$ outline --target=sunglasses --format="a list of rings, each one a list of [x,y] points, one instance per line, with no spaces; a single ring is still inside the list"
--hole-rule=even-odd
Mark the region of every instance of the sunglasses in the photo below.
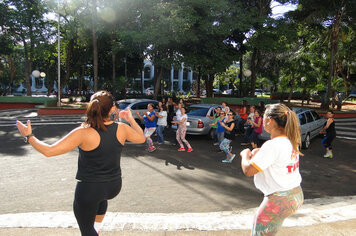
[[[221,111],[220,115],[223,114],[224,115],[226,113],[222,112]]]
[[[229,116],[233,116],[233,114],[228,114]]]

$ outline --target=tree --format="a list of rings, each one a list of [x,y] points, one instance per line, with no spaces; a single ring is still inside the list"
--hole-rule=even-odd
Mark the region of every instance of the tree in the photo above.
[[[290,14],[297,20],[303,22],[308,25],[320,26],[328,29],[327,37],[329,41],[329,67],[327,85],[327,90],[326,99],[322,102],[321,107],[327,109],[328,109],[330,101],[332,90],[332,80],[335,74],[335,58],[338,52],[338,46],[340,38],[340,31],[343,25],[352,25],[355,23],[356,7],[356,2],[354,1],[340,0],[342,1],[326,0],[299,0],[299,4],[297,10]]]
[[[22,42],[24,49],[25,68],[24,75],[26,79],[27,89],[27,95],[30,96],[31,94],[30,73],[31,74],[33,67],[33,62],[35,55],[35,50],[38,45],[46,39],[46,32],[49,32],[46,22],[43,18],[43,16],[47,11],[46,5],[43,1],[39,0],[24,1],[18,0],[3,0],[4,4],[8,7],[8,10],[5,21],[6,27],[8,30],[17,40]]]

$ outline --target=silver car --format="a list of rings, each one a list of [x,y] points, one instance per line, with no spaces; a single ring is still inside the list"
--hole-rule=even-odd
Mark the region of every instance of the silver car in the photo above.
[[[207,115],[212,116],[215,114],[215,109],[220,105],[212,104],[195,104],[197,105],[192,105],[187,108],[187,112],[189,125],[187,127],[187,134],[196,135],[209,135],[209,137],[213,137],[213,131],[209,124],[211,124],[213,120],[208,117],[207,116]],[[176,124],[172,126],[173,129],[177,129],[177,128]],[[175,116],[174,119],[176,119]]]
[[[122,110],[128,108],[132,110],[132,114],[137,123],[142,126],[143,125],[143,121],[137,116],[136,111],[137,111],[142,115],[145,113],[143,112],[147,112],[147,105],[151,103],[156,107],[158,106],[158,101],[150,99],[124,99],[116,102],[117,106]],[[124,122],[125,121],[120,119],[120,121]]]
[[[292,108],[292,109],[297,115],[299,119],[300,127],[301,130],[302,148],[306,149],[309,148],[311,140],[312,139],[319,135],[319,134],[321,130],[324,126],[326,122],[325,118],[324,117],[320,117],[314,110],[306,108]],[[270,134],[268,133],[263,129],[263,133],[260,134],[259,138],[263,140],[267,140],[270,139]]]

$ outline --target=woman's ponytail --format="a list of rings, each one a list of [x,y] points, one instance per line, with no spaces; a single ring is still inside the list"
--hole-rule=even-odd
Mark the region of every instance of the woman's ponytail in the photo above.
[[[285,132],[292,145],[294,150],[298,152],[299,154],[303,155],[299,150],[300,145],[301,147],[301,138],[299,120],[295,112],[293,111],[285,105],[280,103],[276,104],[271,104],[267,105],[265,113],[267,116],[274,119],[279,127],[285,128]]]
[[[87,116],[85,121],[83,124],[84,126],[88,126],[99,129],[100,130],[106,130],[106,128],[104,124],[105,120],[109,117],[109,113],[113,105],[114,100],[110,93],[106,91],[99,91],[91,96],[91,99],[89,103],[87,108],[86,115]]]
[[[287,136],[291,142],[294,150],[298,151],[299,154],[304,155],[299,151],[299,147],[301,147],[301,138],[299,121],[297,116],[296,113],[288,108],[286,109],[288,109],[286,117],[287,121],[286,119],[285,131]]]

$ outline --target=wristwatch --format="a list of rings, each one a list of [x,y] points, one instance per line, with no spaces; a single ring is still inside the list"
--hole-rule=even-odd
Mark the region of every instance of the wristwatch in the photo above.
[[[32,136],[34,136],[34,134],[29,134],[31,135],[28,135],[24,137],[24,141],[25,143],[29,143],[29,138]]]

